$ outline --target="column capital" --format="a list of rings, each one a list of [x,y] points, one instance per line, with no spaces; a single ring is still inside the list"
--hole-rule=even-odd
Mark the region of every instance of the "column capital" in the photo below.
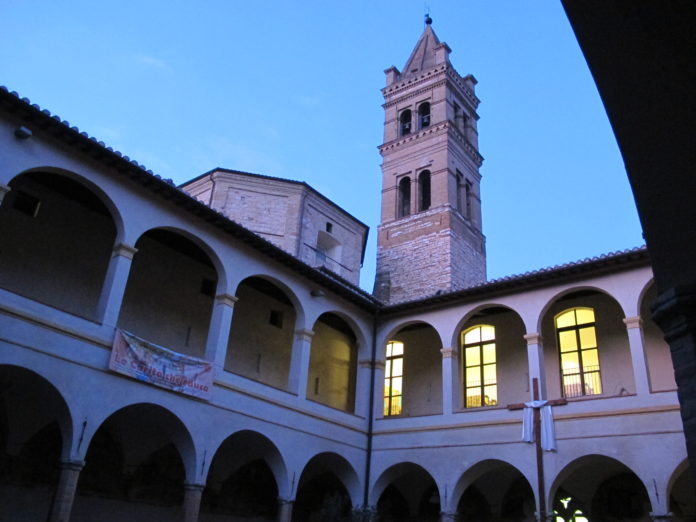
[[[201,492],[205,489],[205,485],[203,484],[191,484],[188,483],[184,484],[184,490],[186,491],[197,492]]]
[[[231,308],[233,308],[235,304],[239,299],[235,296],[230,294],[225,293],[214,296],[217,303],[228,306]]]
[[[113,248],[112,253],[112,257],[123,257],[132,260],[134,256],[138,249],[133,246],[126,243],[119,243]]]
[[[363,359],[358,362],[358,366],[361,368],[365,368],[370,369],[373,367],[373,364],[371,359]]]
[[[305,329],[299,329],[295,331],[295,335],[297,340],[311,341],[315,333],[314,331]]]
[[[277,499],[279,505],[283,505],[292,504],[294,503],[294,499],[287,499],[279,497]]]
[[[385,361],[375,361],[374,364],[375,370],[383,371],[386,369],[386,365]]]
[[[524,335],[523,337],[527,342],[528,345],[539,345],[541,342],[542,338],[540,333],[536,332],[532,333],[529,333]]]
[[[629,317],[623,318],[623,321],[626,326],[627,329],[633,329],[640,328],[642,325],[643,319],[639,316],[632,316],[634,317]]]
[[[441,354],[443,359],[452,358],[457,358],[458,356],[458,349],[450,347],[446,347],[448,348],[442,348],[440,351]]]
[[[67,460],[59,462],[59,468],[62,469],[76,471],[81,471],[85,465],[85,461],[81,460]]]
[[[2,183],[0,183],[0,200],[1,202],[5,195],[11,191],[11,187]]]

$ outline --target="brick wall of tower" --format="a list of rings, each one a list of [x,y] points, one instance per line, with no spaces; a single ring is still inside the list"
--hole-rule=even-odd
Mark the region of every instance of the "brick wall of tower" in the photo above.
[[[374,293],[379,299],[389,303],[397,303],[434,295],[439,291],[450,291],[471,286],[486,281],[484,238],[448,208],[441,208],[381,225],[378,231],[377,273]]]

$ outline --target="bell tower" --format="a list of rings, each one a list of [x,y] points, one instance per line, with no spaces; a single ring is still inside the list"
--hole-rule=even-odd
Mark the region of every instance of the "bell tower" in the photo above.
[[[437,293],[457,290],[484,282],[486,278],[485,238],[482,234],[479,169],[483,160],[478,151],[476,79],[472,75],[460,76],[449,61],[450,48],[435,35],[430,17],[426,17],[425,28],[401,73],[394,65],[386,70],[386,86],[382,90],[385,102],[384,142],[379,148],[382,159],[382,191],[381,222],[378,228],[377,271],[374,294],[384,302],[395,303],[427,297]]]

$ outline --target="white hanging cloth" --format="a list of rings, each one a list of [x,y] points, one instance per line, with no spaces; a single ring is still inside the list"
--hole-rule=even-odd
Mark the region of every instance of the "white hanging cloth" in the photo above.
[[[556,451],[556,444],[555,431],[552,412],[552,407],[544,400],[526,402],[523,412],[522,435],[522,440],[530,443],[535,441],[533,415],[534,408],[540,408],[541,416],[541,448],[547,451]]]

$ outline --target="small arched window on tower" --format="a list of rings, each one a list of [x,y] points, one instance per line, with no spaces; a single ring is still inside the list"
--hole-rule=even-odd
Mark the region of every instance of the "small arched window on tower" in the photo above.
[[[403,136],[407,135],[411,133],[411,125],[412,115],[411,110],[406,109],[402,112],[399,119],[400,123],[400,135]]]
[[[411,185],[411,181],[409,177],[405,177],[400,180],[398,187],[398,196],[397,217],[404,217],[410,215],[410,201]]]
[[[426,170],[420,173],[418,178],[419,200],[419,211],[424,211],[429,209],[431,204],[431,176],[430,171]]]
[[[430,125],[430,102],[424,102],[419,106],[418,111],[418,125],[419,129],[424,129]]]
[[[472,217],[472,184],[467,180],[465,183],[465,217],[470,220]]]

